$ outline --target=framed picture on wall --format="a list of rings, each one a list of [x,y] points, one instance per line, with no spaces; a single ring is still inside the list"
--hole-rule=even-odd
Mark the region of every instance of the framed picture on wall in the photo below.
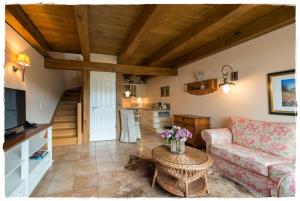
[[[269,114],[284,115],[290,115],[295,116],[297,112],[296,111],[297,102],[296,101],[296,91],[295,74],[295,70],[290,70],[286,71],[282,71],[280,72],[270,73],[268,75],[268,87],[269,109]]]
[[[169,86],[163,86],[165,87],[160,87],[160,91],[161,97],[165,97],[169,96],[169,92],[170,94],[169,90],[170,92]]]

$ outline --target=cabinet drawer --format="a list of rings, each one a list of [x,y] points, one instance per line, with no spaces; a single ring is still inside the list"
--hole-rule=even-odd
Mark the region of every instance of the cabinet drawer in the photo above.
[[[210,125],[210,119],[208,118],[203,118],[201,119],[196,119],[196,123],[195,121],[196,125],[202,126],[206,125]]]
[[[175,122],[180,122],[190,124],[195,124],[195,119],[191,118],[181,117],[183,116],[176,116],[175,114],[174,118],[174,122],[177,121]]]

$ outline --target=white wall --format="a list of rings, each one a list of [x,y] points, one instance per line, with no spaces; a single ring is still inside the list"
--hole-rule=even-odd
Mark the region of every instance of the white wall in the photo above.
[[[46,69],[44,67],[44,61],[43,57],[9,26],[6,23],[6,39],[5,55],[4,82],[5,87],[21,89],[26,91],[26,117],[28,121],[38,123],[49,123],[55,110],[57,104],[61,96],[65,89],[64,84],[64,78],[63,71]],[[31,66],[26,68],[25,75],[25,80],[23,83],[20,70],[16,73],[12,71],[12,66],[16,64],[16,60],[19,53],[25,53],[31,58]],[[43,106],[41,109],[41,103]]]
[[[171,103],[171,112],[174,114],[193,114],[211,117],[211,127],[221,127],[226,125],[228,116],[241,116],[253,119],[275,121],[292,122],[296,119],[290,116],[274,115],[268,115],[268,108],[267,81],[267,73],[291,69],[295,69],[295,24],[293,24],[239,45],[208,57],[180,68],[176,77],[158,77],[148,80],[148,90],[148,94],[150,102],[164,101]],[[200,96],[192,95],[184,92],[184,84],[195,81],[194,77],[194,73],[200,71],[204,72],[204,79],[210,79],[217,78],[219,83],[222,81],[221,69],[224,64],[231,65],[235,70],[239,71],[239,78],[234,89],[230,95],[225,95],[219,90],[211,94]],[[160,98],[160,87],[170,85],[170,97]]]
[[[64,70],[64,74],[63,72],[64,77],[64,81],[65,89],[70,89],[79,87],[83,85],[83,75],[82,71]],[[80,54],[65,53],[59,52],[49,52],[50,57],[53,58],[60,59],[73,60],[77,60],[82,61],[83,59],[82,55]]]
[[[99,62],[108,63],[117,64],[117,56],[112,55],[98,54],[94,53],[90,53],[90,61],[93,62]]]
[[[83,83],[83,73],[84,72],[80,71],[64,70],[64,81],[65,89],[70,89],[80,87],[82,87]]]

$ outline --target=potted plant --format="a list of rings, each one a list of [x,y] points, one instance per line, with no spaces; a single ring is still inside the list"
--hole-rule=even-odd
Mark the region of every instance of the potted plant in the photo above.
[[[192,138],[192,133],[186,129],[175,126],[171,126],[173,127],[169,130],[164,130],[161,135],[162,135],[163,138],[166,139],[167,143],[170,144],[170,148],[172,153],[176,153],[179,154],[184,153],[185,149],[185,142],[188,138]]]

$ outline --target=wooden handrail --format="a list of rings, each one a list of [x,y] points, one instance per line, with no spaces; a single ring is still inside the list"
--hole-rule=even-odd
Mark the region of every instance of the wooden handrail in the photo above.
[[[77,134],[78,144],[82,144],[82,103],[78,102],[80,103],[77,103]]]
[[[83,123],[83,119],[82,117],[83,117],[82,109],[83,103],[82,105],[83,99],[83,91],[81,87],[80,97],[79,102],[77,104],[77,134],[78,144],[82,144],[83,130],[82,131],[83,125],[82,127]]]

